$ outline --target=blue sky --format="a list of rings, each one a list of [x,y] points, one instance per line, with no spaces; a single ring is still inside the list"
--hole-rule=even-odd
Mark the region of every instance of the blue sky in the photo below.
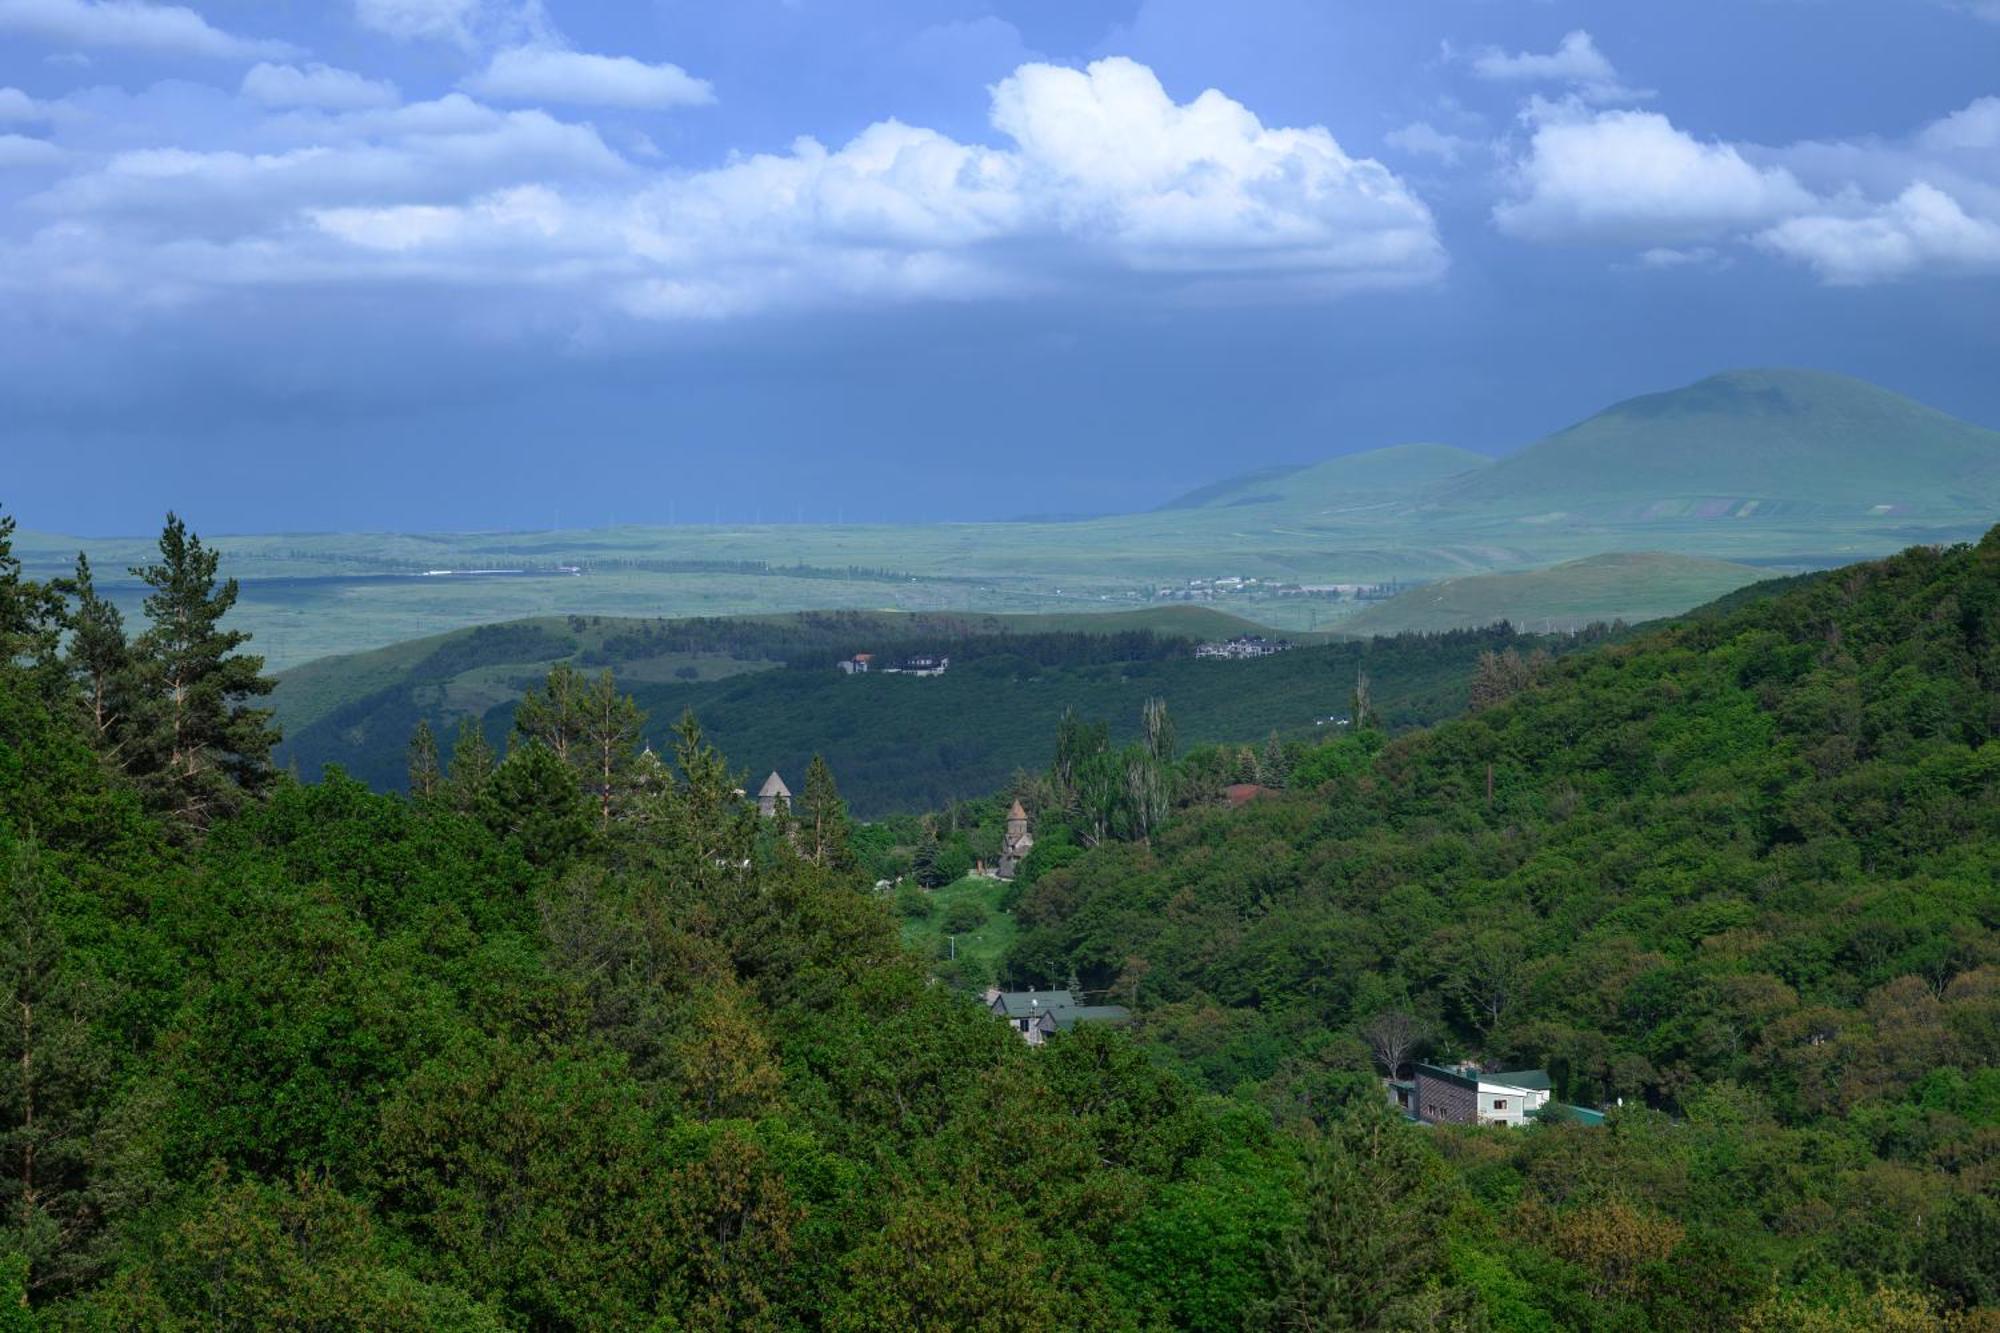
[[[0,501],[32,528],[142,532],[172,505],[207,530],[518,527],[622,522],[960,519],[1139,508],[1222,474],[1421,438],[1502,452],[1627,395],[1746,365],[1807,365],[1863,375],[1979,422],[2000,418],[2000,0],[1685,0],[1674,5],[1518,0],[1352,5],[1291,0],[729,0],[325,0],[311,5],[248,0],[0,0]]]

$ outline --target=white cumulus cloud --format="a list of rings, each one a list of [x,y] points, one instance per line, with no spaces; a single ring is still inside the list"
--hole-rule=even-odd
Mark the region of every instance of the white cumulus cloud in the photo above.
[[[2000,149],[2000,97],[1989,96],[1977,99],[1967,106],[1925,127],[1915,138],[1920,149],[1939,153]]]
[[[256,64],[244,75],[240,90],[243,95],[263,105],[273,107],[310,107],[331,110],[344,110],[393,105],[401,99],[394,84],[323,64],[298,65],[265,63]]]
[[[354,0],[355,19],[364,27],[404,41],[432,40],[448,42],[467,48],[552,40],[556,32],[540,0]]]
[[[1587,31],[1576,30],[1566,34],[1553,53],[1486,51],[1473,58],[1472,69],[1479,77],[1494,81],[1558,83],[1570,85],[1579,97],[1594,103],[1611,103],[1647,99],[1653,94],[1624,86],[1614,66]]]
[[[496,100],[649,109],[708,104],[714,100],[711,85],[671,63],[650,64],[631,57],[591,54],[550,47],[522,46],[496,52],[486,69],[464,83],[468,90]]]
[[[0,87],[0,123],[41,121],[48,118],[48,112],[42,104],[18,88],[12,87]]]
[[[1669,244],[1714,237],[1781,218],[1810,206],[1813,197],[1783,168],[1754,165],[1732,144],[1699,141],[1656,113],[1627,110],[1582,114],[1577,109],[1542,105],[1531,113],[1533,130],[1525,153],[1512,166],[1510,196],[1495,207],[1494,217],[1504,232],[1530,239]]]
[[[0,0],[0,30],[83,46],[125,47],[171,54],[227,59],[281,58],[293,53],[293,47],[281,41],[242,38],[215,28],[193,10],[183,6],[146,3],[141,0]]]
[[[60,149],[45,140],[9,133],[0,133],[0,169],[20,167],[49,165],[60,161],[63,155]]]
[[[587,128],[537,110],[500,111],[460,92],[418,104],[268,119],[265,152],[154,146],[101,156],[30,198],[18,214],[43,224],[11,247],[0,239],[0,290],[71,290],[133,309],[192,300],[211,289],[323,282],[431,282],[465,293],[500,293],[568,319],[592,311],[656,319],[721,318],[777,308],[1009,296],[1056,290],[1319,299],[1355,288],[1418,284],[1441,275],[1447,260],[1428,208],[1381,163],[1348,154],[1324,127],[1273,127],[1215,90],[1177,103],[1144,65],[1113,58],[1081,70],[1027,64],[992,91],[993,143],[969,143],[927,128],[884,119],[834,148],[803,138],[784,151],[732,158],[707,170],[640,168]]]
[[[462,40],[469,38],[472,23],[481,10],[481,0],[355,0],[356,19],[365,26],[400,39],[439,38]]]
[[[1927,183],[1917,183],[1886,204],[1857,215],[1817,212],[1791,218],[1761,233],[1759,241],[1769,249],[1809,265],[1827,281],[1839,285],[1857,285],[1904,277],[1923,270],[2000,272],[2000,221],[1971,216],[1953,196]]]
[[[1727,261],[1719,246],[1733,245],[1801,263],[1831,285],[1861,285],[1937,273],[2000,272],[2000,98],[1984,97],[1899,139],[1828,141],[1764,147],[1697,140],[1657,114],[1625,110],[1591,111],[1578,104],[1535,103],[1526,115],[1532,132],[1512,163],[1507,194],[1493,210],[1502,230],[1528,240],[1631,245],[1647,267],[1683,266],[1686,254]]]
[[[1390,146],[1413,156],[1432,158],[1447,166],[1453,165],[1480,145],[1475,140],[1441,131],[1427,121],[1416,121],[1394,129],[1384,135],[1384,141]]]

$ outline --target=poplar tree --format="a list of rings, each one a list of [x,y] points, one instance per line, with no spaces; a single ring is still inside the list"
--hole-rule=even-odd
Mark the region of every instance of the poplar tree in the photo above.
[[[217,582],[218,557],[170,511],[159,542],[160,561],[131,570],[152,589],[144,604],[149,626],[134,645],[136,695],[128,767],[151,802],[185,830],[199,831],[268,787],[275,778],[269,755],[279,738],[269,710],[250,706],[248,700],[269,694],[276,683],[262,674],[263,658],[237,651],[251,636],[220,626],[239,595],[235,579]]]
[[[1372,702],[1371,682],[1366,672],[1359,672],[1357,676],[1350,702],[1350,724],[1353,734],[1375,727],[1380,723]]]

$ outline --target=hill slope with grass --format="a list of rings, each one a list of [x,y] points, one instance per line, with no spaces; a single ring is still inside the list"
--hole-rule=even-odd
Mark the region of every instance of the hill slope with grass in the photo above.
[[[885,646],[990,636],[1084,632],[1104,636],[1141,632],[1186,639],[1224,638],[1261,631],[1254,623],[1205,607],[1171,606],[1129,612],[992,615],[939,612],[802,611],[787,614],[659,619],[600,616],[545,617],[485,625],[401,642],[379,649],[320,658],[279,673],[272,706],[288,738],[307,733],[332,714],[342,714],[341,726],[353,727],[385,693],[414,691],[446,716],[481,712],[520,693],[519,682],[564,661],[587,668],[613,667],[624,681],[705,680],[776,666],[804,655],[819,659]]]
[[[1407,583],[1545,566],[1610,551],[1662,551],[1752,563],[1776,573],[1830,567],[1916,545],[1974,538],[2000,513],[2000,436],[1856,380],[1801,371],[1742,371],[1629,401],[1499,461],[1442,445],[1406,445],[1221,481],[1160,510],[1065,523],[795,524],[628,526],[596,530],[411,534],[234,534],[216,540],[225,576],[242,580],[234,615],[277,669],[456,628],[551,616],[715,616],[853,607],[966,614],[1127,611],[1179,596],[1215,597],[1215,606],[1279,628],[1327,628],[1357,605],[1324,585]],[[118,572],[146,560],[151,540],[21,533],[17,548],[31,577],[58,578],[86,548],[107,596],[136,618],[144,586]]]
[[[1621,621],[1630,624],[1676,615],[1765,578],[1767,572],[1745,565],[1666,553],[1623,553],[1595,556],[1534,571],[1470,576],[1418,587],[1363,610],[1339,625],[1343,634],[1382,635],[1410,632],[1431,633],[1503,622],[1547,632],[1564,632],[1591,624]]]
[[[1629,399],[1434,492],[1441,510],[1502,510],[1527,516],[1569,516],[1624,523],[1701,518],[1765,519],[1807,512],[1847,518],[1933,519],[1964,516],[1984,527],[2000,509],[2000,433],[1978,427],[1861,380],[1815,371],[1774,369],[1724,372],[1680,389]]]

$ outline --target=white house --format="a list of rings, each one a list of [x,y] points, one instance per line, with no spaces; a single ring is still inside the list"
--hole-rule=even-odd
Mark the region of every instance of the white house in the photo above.
[[[1388,1086],[1392,1103],[1411,1117],[1426,1123],[1445,1123],[1522,1126],[1552,1102],[1552,1084],[1545,1070],[1522,1070],[1481,1073],[1473,1065],[1446,1069],[1417,1063],[1410,1081],[1391,1080]]]

